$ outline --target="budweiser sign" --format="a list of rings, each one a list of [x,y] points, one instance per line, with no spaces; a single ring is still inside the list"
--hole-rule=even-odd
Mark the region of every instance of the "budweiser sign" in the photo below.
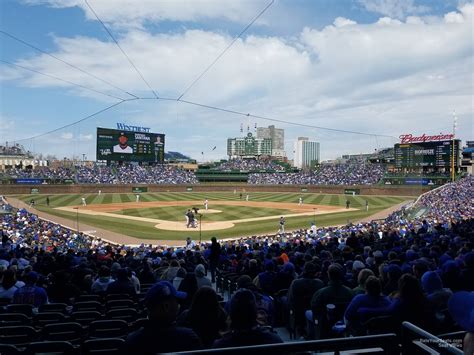
[[[455,138],[453,134],[442,134],[430,136],[424,134],[420,136],[414,136],[411,134],[404,134],[399,136],[400,140],[401,140],[401,144],[414,143],[422,142],[435,141],[451,140]]]

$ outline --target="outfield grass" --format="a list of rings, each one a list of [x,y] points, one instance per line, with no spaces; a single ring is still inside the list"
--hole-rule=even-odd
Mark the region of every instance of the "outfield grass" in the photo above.
[[[318,226],[338,225],[361,219],[402,202],[414,198],[399,196],[355,196],[303,193],[250,193],[250,201],[286,202],[297,203],[300,196],[304,199],[304,204],[317,204],[333,206],[345,206],[346,200],[351,201],[351,207],[361,209],[355,211],[318,215],[287,218],[285,226],[287,230],[309,227],[312,221],[316,220]],[[239,194],[217,192],[213,193],[204,193],[187,192],[183,193],[141,193],[140,201],[197,201],[196,206],[202,205],[205,198],[210,200],[209,208],[222,210],[222,213],[204,215],[203,220],[214,221],[231,220],[284,214],[282,209],[257,208],[238,206],[225,206],[213,205],[212,200],[239,200]],[[190,235],[195,239],[200,235],[196,232],[183,232],[159,230],[154,227],[155,223],[129,220],[119,218],[79,214],[80,222],[141,239],[172,240],[184,239]],[[28,203],[33,197],[37,209],[50,214],[70,219],[73,224],[76,219],[75,213],[53,209],[57,207],[79,205],[83,196],[89,204],[125,203],[135,201],[135,194],[99,194],[69,195],[49,195],[50,207],[46,206],[46,195],[27,195],[15,196]],[[202,232],[203,239],[207,240],[214,236],[222,238],[269,233],[275,233],[278,229],[278,219],[253,222],[238,223],[234,228],[207,232]],[[184,220],[184,214],[183,207],[168,206],[155,208],[122,210],[123,214],[171,220]],[[365,201],[369,202],[369,212],[365,212]],[[166,219],[159,213],[167,213]]]

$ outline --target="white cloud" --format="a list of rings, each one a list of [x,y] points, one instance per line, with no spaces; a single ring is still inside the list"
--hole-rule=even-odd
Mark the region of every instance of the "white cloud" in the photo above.
[[[446,131],[450,129],[450,113],[455,107],[466,126],[473,114],[472,99],[473,88],[472,79],[473,42],[473,4],[466,4],[455,13],[429,19],[412,16],[404,20],[386,18],[370,24],[359,24],[349,19],[337,18],[332,25],[321,29],[305,28],[297,38],[252,35],[238,41],[188,94],[185,99],[294,122],[359,131],[383,133],[396,136],[409,130],[415,133]],[[222,50],[233,39],[225,34],[199,30],[168,34],[151,34],[141,30],[130,30],[120,39],[120,43],[158,94],[167,97],[176,97]],[[246,118],[172,102],[138,101],[122,105],[126,119],[104,119],[103,126],[122,120],[147,125],[178,139],[167,140],[167,149],[199,154],[204,149],[196,140],[188,141],[190,136],[210,136],[202,145],[219,145],[211,155],[216,158],[224,156],[226,136],[238,136],[240,123],[246,123]],[[113,44],[88,37],[60,38],[55,38],[57,49],[54,54],[128,90],[143,96],[150,95],[147,88]],[[373,139],[282,125],[288,132],[286,138],[290,140],[299,135],[314,135],[322,141],[323,155],[327,158],[356,149],[373,148],[376,143]],[[18,61],[23,65],[102,90],[110,90],[105,84],[64,67],[49,57],[40,55]],[[21,82],[25,85],[42,87],[65,86],[36,75],[29,75]],[[250,124],[267,125],[271,122],[251,119]],[[472,133],[472,127],[460,131],[467,139]],[[81,132],[86,136],[93,134],[82,127]]]
[[[80,134],[79,136],[79,140],[82,141],[91,141],[93,139],[93,135],[91,134]]]
[[[66,140],[72,140],[74,137],[73,133],[69,132],[65,132],[60,135],[60,137],[61,139]]]
[[[415,0],[357,0],[366,10],[377,13],[394,18],[402,19],[409,15],[413,15],[427,13],[430,9],[429,7],[420,5],[415,5]]]
[[[103,21],[119,27],[141,27],[148,22],[175,21],[195,22],[200,20],[219,19],[223,19],[240,23],[247,23],[271,1],[269,0],[246,1],[224,0],[206,1],[190,0],[171,1],[145,0],[138,1],[132,0],[88,0],[90,5]],[[83,0],[23,0],[23,3],[31,5],[46,5],[57,8],[79,7],[84,11],[87,19],[97,21],[95,17]],[[256,24],[264,24],[264,19],[260,19]]]

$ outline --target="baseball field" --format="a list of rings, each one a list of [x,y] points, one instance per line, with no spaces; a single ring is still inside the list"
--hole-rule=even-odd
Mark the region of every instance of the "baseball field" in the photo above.
[[[201,236],[204,241],[214,236],[220,239],[241,236],[245,236],[277,232],[279,228],[279,218],[285,216],[285,231],[309,227],[314,220],[318,226],[338,225],[362,220],[375,215],[405,201],[413,200],[413,197],[397,196],[353,196],[315,193],[253,192],[246,198],[246,194],[227,192],[207,192],[203,193],[191,192],[161,192],[159,193],[140,193],[138,202],[135,193],[127,193],[24,195],[13,196],[28,204],[33,198],[38,214],[69,221],[69,227],[84,230],[84,226],[93,227],[136,239],[137,244],[141,242],[183,240],[189,236],[196,240]],[[196,219],[197,224],[196,228],[187,228],[185,212],[194,207],[199,209]],[[209,200],[208,211],[204,207],[205,198]],[[346,208],[346,201],[350,201],[350,207]],[[84,197],[87,205],[81,204]],[[365,210],[368,201],[369,211]],[[301,196],[303,204],[298,203]]]

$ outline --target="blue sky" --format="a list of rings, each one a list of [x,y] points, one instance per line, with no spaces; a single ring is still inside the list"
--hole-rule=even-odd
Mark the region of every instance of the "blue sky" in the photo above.
[[[456,110],[458,118],[458,136],[464,140],[473,138],[473,23],[474,5],[467,1],[368,0],[276,0],[265,13],[185,96],[186,100],[298,123],[394,136],[406,133],[415,134],[449,132],[452,128],[452,110]],[[163,1],[145,0],[89,0],[90,4],[109,28],[127,54],[159,96],[175,98],[204,70],[231,41],[270,1],[192,0]],[[225,158],[226,138],[240,135],[240,126],[265,126],[273,123],[260,119],[248,119],[226,113],[174,102],[151,100],[128,101],[87,121],[40,138],[21,141],[29,150],[59,157],[86,156],[95,159],[95,130],[97,126],[114,127],[116,122],[146,126],[167,135],[167,150],[177,150],[197,158],[204,152],[207,159]],[[0,3],[1,29],[140,97],[151,97],[150,91],[127,61],[82,0],[4,0]],[[115,103],[116,99],[89,91],[0,62],[0,142],[25,139],[73,122]],[[129,98],[126,94],[34,50],[0,33],[1,60],[55,76],[115,96]],[[283,124],[276,125],[286,130],[286,151],[292,157],[292,141],[299,136],[308,136],[321,142],[322,159],[331,159],[343,154],[366,152],[395,144],[395,139],[338,133]]]

